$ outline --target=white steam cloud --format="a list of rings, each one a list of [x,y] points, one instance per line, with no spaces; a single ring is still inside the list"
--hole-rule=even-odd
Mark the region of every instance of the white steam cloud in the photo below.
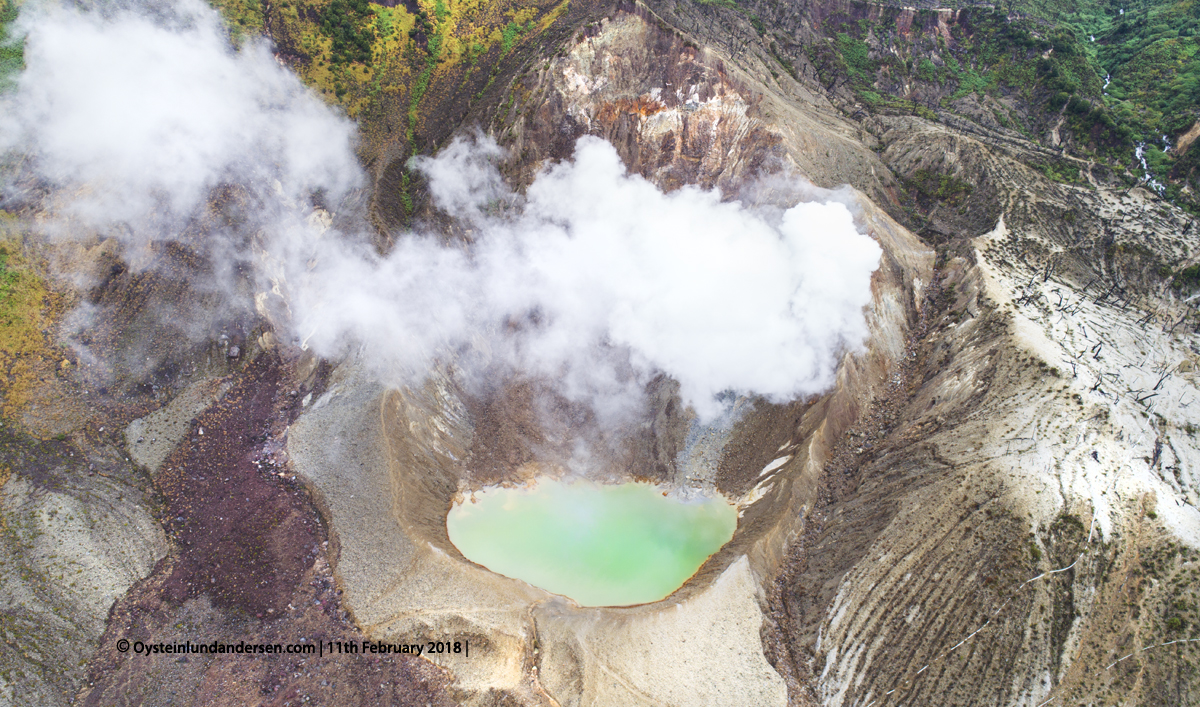
[[[879,262],[880,246],[856,230],[849,210],[842,203],[802,203],[784,212],[777,225],[737,203],[722,202],[717,192],[685,187],[667,195],[639,176],[628,174],[612,146],[596,138],[581,138],[573,160],[541,172],[517,207],[489,215],[487,205],[512,201],[489,159],[500,154],[493,142],[457,140],[436,158],[420,160],[438,207],[471,220],[477,234],[470,250],[444,247],[429,239],[405,238],[389,257],[370,264],[346,262],[320,272],[321,296],[298,309],[320,349],[351,339],[364,341],[376,355],[406,351],[404,365],[419,370],[441,351],[477,344],[479,336],[522,370],[563,377],[570,397],[620,394],[626,362],[637,380],[659,370],[679,380],[682,397],[706,417],[720,410],[715,398],[724,391],[753,392],[781,401],[829,387],[841,350],[861,344],[868,334],[862,309],[871,302],[870,279]],[[514,337],[504,325],[513,321],[530,322]]]
[[[235,52],[215,11],[195,0],[186,0],[167,7],[83,12],[76,9],[27,3],[17,26],[25,35],[25,72],[18,78],[16,95],[5,98],[0,116],[0,149],[20,149],[33,155],[39,174],[61,189],[76,190],[69,211],[87,225],[100,228],[123,223],[146,236],[161,236],[149,228],[181,224],[204,204],[212,189],[221,184],[237,184],[259,189],[270,188],[295,200],[321,188],[335,200],[362,180],[353,151],[353,125],[333,113],[288,70],[275,61],[266,42],[256,41]]]
[[[216,232],[209,253],[251,254],[259,262],[262,290],[273,282],[286,299],[295,336],[326,356],[358,347],[392,383],[418,379],[439,362],[454,361],[467,380],[486,371],[516,372],[556,380],[567,397],[592,402],[601,414],[618,413],[652,376],[663,371],[680,382],[682,397],[706,418],[720,411],[722,392],[756,393],[780,402],[831,385],[840,352],[860,346],[868,334],[863,311],[871,301],[870,279],[879,262],[880,247],[856,229],[849,209],[838,201],[802,203],[774,215],[721,199],[720,193],[688,187],[666,194],[639,176],[628,174],[613,147],[595,137],[580,139],[573,160],[545,168],[523,196],[510,193],[494,165],[504,154],[489,138],[457,139],[437,157],[418,159],[437,206],[466,224],[471,243],[450,245],[432,235],[404,234],[385,258],[342,233],[321,234],[309,216],[311,192],[322,191],[331,204],[363,181],[352,150],[352,127],[327,109],[259,43],[232,50],[213,11],[190,0],[164,12],[46,10],[25,18],[27,70],[0,115],[1,147],[29,152],[40,175],[73,194],[67,211],[96,229],[111,228],[133,246],[169,236],[204,206],[213,187],[238,183],[258,198],[253,249],[239,234]]]

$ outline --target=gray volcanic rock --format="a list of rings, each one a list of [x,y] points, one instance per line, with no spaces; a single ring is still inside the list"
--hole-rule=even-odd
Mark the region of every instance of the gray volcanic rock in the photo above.
[[[153,493],[146,478],[124,460],[102,452],[85,456],[84,450],[66,442],[39,442],[7,430],[0,431],[0,464],[15,471],[3,485],[0,512],[0,603],[3,610],[3,647],[0,651],[0,705],[68,705],[84,680],[87,657],[95,651],[112,606],[134,583],[146,576],[169,549],[163,532],[151,513]]]

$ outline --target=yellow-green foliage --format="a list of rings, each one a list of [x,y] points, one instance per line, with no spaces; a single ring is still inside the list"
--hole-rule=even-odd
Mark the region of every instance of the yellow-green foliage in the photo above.
[[[23,406],[43,369],[49,364],[50,351],[42,331],[48,325],[46,311],[48,292],[45,283],[22,256],[20,242],[8,233],[0,233],[0,414],[9,418]],[[6,214],[2,218],[9,226],[12,218]]]
[[[283,0],[271,4],[265,24],[285,52],[296,55],[293,65],[302,78],[328,101],[342,106],[350,117],[362,117],[376,108],[403,116],[403,134],[410,139],[421,118],[421,103],[427,96],[458,88],[482,61],[490,68],[515,46],[550,28],[570,7],[567,0],[554,5],[536,0],[417,0],[418,14],[410,13],[404,6],[388,7],[369,3],[363,29],[373,35],[370,62],[341,61],[333,55],[331,39],[322,28],[320,19],[332,0]],[[246,13],[241,9],[256,0],[212,0],[233,24]]]
[[[569,0],[563,0],[557,5],[539,21],[537,29],[538,34],[549,28],[553,23],[565,14],[569,7]]]
[[[264,23],[262,0],[211,0],[212,5],[221,13],[230,29],[231,34],[236,41],[240,41],[245,34],[258,34],[262,32]]]

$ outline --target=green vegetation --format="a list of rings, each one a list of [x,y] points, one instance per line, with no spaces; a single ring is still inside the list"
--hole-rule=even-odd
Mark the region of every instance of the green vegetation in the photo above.
[[[240,42],[247,34],[257,34],[263,32],[264,22],[264,14],[262,0],[211,0],[212,4],[220,11],[225,20],[231,35],[235,42]]]
[[[49,349],[41,332],[47,325],[46,305],[50,297],[44,282],[22,257],[19,242],[12,238],[12,234],[6,234],[0,242],[0,417],[12,418],[27,401],[29,394],[57,359]],[[0,212],[0,226],[6,226],[12,219],[6,212]]]
[[[6,241],[0,243],[0,354],[25,350],[39,339],[29,329],[26,319],[30,316],[29,305],[35,305],[40,308],[41,301],[45,296],[45,290],[38,278],[30,273],[19,257],[16,244]]]
[[[0,312],[4,311],[8,308],[18,282],[18,274],[8,268],[8,261],[9,257],[7,249],[0,249]]]
[[[925,169],[918,169],[906,185],[911,189],[922,195],[942,201],[953,205],[965,200],[972,190],[971,184],[947,174]]]
[[[1045,176],[1050,179],[1057,182],[1070,184],[1083,182],[1079,167],[1072,163],[1065,161],[1055,161],[1051,162],[1037,163],[1030,165],[1039,171]]]
[[[422,37],[426,37],[432,34],[434,30],[434,26],[425,10],[419,10],[415,16],[415,20],[408,33],[409,40],[418,40]]]
[[[1064,513],[1056,518],[1050,529],[1052,533],[1063,535],[1074,535],[1079,536],[1087,533],[1087,529],[1081,520],[1076,515]]]
[[[331,50],[332,61],[335,65],[353,62],[365,64],[370,62],[372,57],[372,44],[375,38],[372,9],[366,0],[332,0],[321,16],[321,31],[332,40]]]
[[[531,20],[528,27],[511,21],[503,28],[501,35],[501,53],[506,54],[511,50],[514,43],[519,36],[532,28],[533,24]]]
[[[917,79],[929,83],[935,83],[938,79],[937,68],[929,58],[926,57],[921,59],[916,68],[914,75]]]
[[[793,64],[783,56],[781,56],[776,43],[772,42],[770,45],[770,52],[775,59],[786,72],[794,78],[797,76],[796,71]]]
[[[387,163],[400,162],[438,144],[471,111],[472,97],[478,100],[520,65],[512,57],[531,47],[549,30],[557,42],[563,34],[552,26],[571,10],[569,0],[415,0],[387,7],[365,0],[210,0],[224,15],[229,26],[243,26],[233,19],[245,7],[262,8],[262,31],[269,31],[278,52],[313,90],[359,123],[359,153],[366,162],[383,156]],[[405,223],[418,211],[425,186],[397,165],[389,176],[390,189],[381,198],[382,210],[393,223]]]
[[[869,48],[866,42],[852,38],[847,33],[838,33],[836,37],[836,47],[846,65],[846,69],[852,81],[857,85],[869,86],[873,81],[874,74],[878,68],[878,63],[869,58]]]
[[[844,78],[859,100],[874,110],[893,113],[920,113],[927,109],[912,102],[877,91],[874,85],[874,76],[881,70],[897,68],[895,57],[891,56],[879,60],[871,59],[869,45],[849,33],[838,32],[831,47],[817,43],[808,45],[807,50],[809,59],[817,70],[818,77],[825,86],[831,89],[842,83]],[[772,54],[795,76],[795,71],[791,64],[780,57],[776,48],[772,44]],[[864,32],[861,23],[855,25],[856,32]]]
[[[944,79],[957,87],[950,101],[970,93],[987,94],[1015,94],[1034,104],[1045,102],[1048,110],[1059,110],[1065,101],[1053,106],[1045,98],[1078,95],[1088,107],[1101,95],[1103,82],[1089,63],[1082,43],[1073,33],[1054,30],[1048,33],[1035,22],[1027,20],[1009,21],[1007,15],[999,11],[972,10],[951,31],[956,45],[946,50]]]
[[[410,90],[410,99],[408,111],[408,125],[406,135],[408,142],[412,144],[418,117],[419,104],[428,89],[431,76],[436,67],[441,45],[441,36],[435,35],[429,39],[427,47],[428,55],[425,61],[425,66],[417,77]]]
[[[1166,187],[1160,193],[1188,208],[1199,208],[1182,188],[1189,183],[1200,192],[1200,150],[1180,152],[1175,147],[1200,118],[1200,0],[1015,0],[995,8],[968,6],[947,22],[931,10],[917,11],[902,29],[899,9],[887,8],[868,19],[852,19],[858,12],[835,13],[824,20],[822,29],[829,41],[805,48],[823,84],[832,91],[843,85],[873,112],[914,113],[935,119],[935,107],[979,120],[987,119],[1038,141],[1055,128],[1063,144],[1075,153],[1142,176],[1143,168],[1134,157],[1134,148],[1143,142],[1147,172]],[[1067,183],[1081,183],[1078,168],[1064,163],[1035,166],[1050,178]]]
[[[986,77],[979,75],[974,68],[967,68],[969,69],[957,71],[956,76],[959,86],[955,93],[951,97],[952,100],[962,97],[971,93],[985,94],[997,79],[993,74]]]
[[[1176,273],[1172,281],[1172,287],[1178,291],[1185,294],[1189,294],[1200,288],[1200,265],[1193,265]]]
[[[380,147],[395,130],[414,152],[423,131],[424,111],[437,105],[446,110],[449,101],[460,111],[470,95],[480,95],[501,74],[501,60],[530,38],[545,31],[569,10],[569,0],[421,0],[389,7],[363,0],[209,0],[223,14],[234,35],[241,26],[269,32],[281,52],[305,81],[329,102],[339,104],[351,118],[363,119],[363,149],[369,152]],[[476,74],[478,64],[487,61],[492,73]]]
[[[1197,36],[1200,32],[1200,5],[1194,0],[1167,2],[1160,1],[1128,4],[1123,15],[1114,10],[1106,31],[1097,35],[1097,60],[1113,77],[1107,92],[1116,103],[1124,103],[1130,119],[1141,132],[1140,139],[1155,139],[1164,133],[1179,133],[1190,127],[1200,113],[1200,58],[1197,54]]]
[[[24,67],[23,41],[17,41],[10,35],[9,28],[11,24],[16,18],[19,9],[13,0],[0,0],[0,91],[5,91],[12,87],[14,78]]]
[[[1103,2],[1095,0],[1078,0],[1072,3],[1016,4],[1019,9],[1056,25],[1060,34],[1073,36],[1096,76],[1111,76],[1111,81],[1098,99],[1083,101],[1075,91],[1066,90],[1070,97],[1057,96],[1051,108],[1066,106],[1067,128],[1084,143],[1090,142],[1109,147],[1108,155],[1128,163],[1134,145],[1144,141],[1148,171],[1158,179],[1194,180],[1197,175],[1197,155],[1190,153],[1183,156],[1161,149],[1165,135],[1172,145],[1200,118],[1200,58],[1196,36],[1200,36],[1200,4],[1195,0],[1137,0],[1133,2]],[[1167,184],[1167,197],[1178,197],[1180,184]]]
[[[411,217],[414,211],[414,204],[411,193],[411,182],[409,173],[406,168],[402,175],[401,182],[401,201],[404,211],[406,217]]]
[[[376,35],[382,39],[386,39],[390,37],[395,29],[396,19],[392,8],[382,7],[375,7],[374,10],[375,23],[374,27]]]

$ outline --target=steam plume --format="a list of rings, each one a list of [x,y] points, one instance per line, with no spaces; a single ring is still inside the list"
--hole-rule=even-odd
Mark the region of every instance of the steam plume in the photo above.
[[[881,249],[858,230],[843,203],[801,203],[774,215],[721,199],[721,194],[688,186],[667,195],[639,176],[627,174],[614,148],[597,138],[580,139],[573,160],[545,168],[523,197],[510,193],[495,166],[504,153],[490,138],[458,139],[436,157],[418,159],[437,206],[472,227],[471,245],[447,245],[431,235],[404,234],[387,256],[379,256],[353,234],[321,234],[309,206],[314,190],[333,202],[364,181],[352,153],[352,125],[327,109],[275,60],[262,42],[232,50],[213,11],[189,0],[165,12],[44,10],[25,17],[27,69],[0,117],[6,148],[29,152],[40,174],[71,195],[61,210],[91,228],[113,230],[131,247],[174,236],[202,209],[213,187],[237,183],[255,196],[256,211],[240,229],[206,231],[207,252],[217,258],[255,258],[263,290],[273,282],[287,299],[295,336],[327,356],[358,347],[390,383],[418,380],[438,361],[454,360],[467,377],[495,366],[556,380],[566,396],[617,414],[653,374],[664,371],[680,382],[682,397],[706,418],[721,410],[716,397],[724,391],[753,392],[780,401],[830,386],[840,352],[861,345],[867,334],[863,313]]]
[[[266,42],[250,41],[239,52],[232,49],[217,13],[196,0],[185,0],[174,5],[146,7],[140,12],[112,7],[90,11],[29,3],[17,24],[24,35],[26,69],[18,79],[16,95],[5,98],[0,119],[0,148],[29,152],[41,177],[72,195],[65,210],[81,225],[102,229],[121,225],[127,240],[173,237],[204,204],[214,186],[236,184],[298,201],[315,190],[326,190],[334,200],[362,181],[352,149],[353,125],[331,112],[292,73],[275,61]]]

